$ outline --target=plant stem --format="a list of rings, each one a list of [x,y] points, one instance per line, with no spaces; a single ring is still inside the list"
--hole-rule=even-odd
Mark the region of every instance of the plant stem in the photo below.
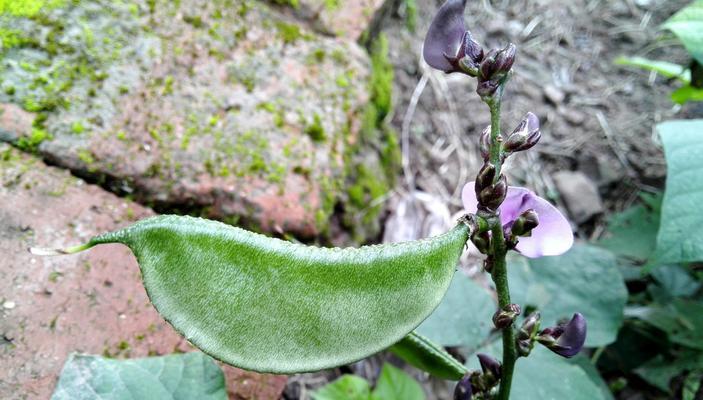
[[[501,309],[511,303],[507,274],[506,257],[507,250],[502,225],[498,214],[491,221],[491,248],[489,256],[491,260],[491,275],[496,287],[499,305]],[[514,329],[511,326],[503,329],[502,333],[503,339],[503,356],[501,382],[497,400],[509,400],[513,373],[517,355]],[[496,167],[495,182],[499,179],[502,163],[502,151],[500,138],[500,116],[501,100],[503,89],[502,84],[494,96],[486,101],[490,109],[491,115],[491,139],[489,153],[489,161]]]
[[[498,224],[492,228],[492,252],[493,262],[491,275],[496,287],[499,303],[501,309],[511,303],[507,274],[507,269],[505,257],[507,252],[503,236],[502,226]],[[515,364],[517,357],[515,337],[515,332],[511,325],[503,329],[502,333],[503,341],[503,351],[502,374],[498,399],[501,400],[508,400],[509,398],[513,373]]]
[[[491,115],[491,137],[489,153],[489,161],[496,167],[496,173],[494,179],[494,183],[497,182],[500,176],[502,164],[501,155],[501,144],[498,139],[500,136],[500,125],[501,103],[501,97],[502,91],[500,88],[494,97],[487,101]]]

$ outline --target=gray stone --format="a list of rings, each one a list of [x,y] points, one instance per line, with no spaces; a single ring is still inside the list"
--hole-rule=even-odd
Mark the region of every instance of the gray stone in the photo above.
[[[592,217],[603,212],[603,204],[597,187],[594,182],[581,172],[577,171],[558,171],[553,177],[558,190],[568,209],[572,220],[579,224],[587,221]]]
[[[558,110],[559,114],[568,122],[573,125],[577,126],[583,124],[586,119],[586,114],[576,109],[567,107],[559,107]]]
[[[565,93],[554,85],[546,85],[543,90],[545,98],[553,104],[556,105],[560,105],[565,99]]]
[[[300,0],[297,7],[294,7],[296,14],[311,22],[314,27],[322,32],[333,35],[350,39],[356,41],[360,39],[377,11],[382,7],[387,0],[340,0],[333,2],[326,0]]]

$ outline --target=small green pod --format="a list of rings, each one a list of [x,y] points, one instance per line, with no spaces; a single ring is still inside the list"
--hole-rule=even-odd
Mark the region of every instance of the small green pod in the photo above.
[[[414,329],[438,306],[448,287],[468,236],[468,227],[461,224],[445,234],[428,239],[411,242],[343,249],[306,246],[268,237],[214,221],[182,216],[159,216],[141,221],[125,229],[94,237],[88,244],[70,249],[73,253],[105,242],[126,244],[135,254],[141,269],[144,285],[154,306],[165,319],[190,342],[213,357],[240,368],[262,372],[293,373],[326,369],[359,360],[393,345]]]
[[[396,344],[388,349],[409,364],[414,366],[419,369],[423,370],[438,378],[459,381],[469,370],[440,346],[434,343],[427,338],[418,333],[413,331]]]

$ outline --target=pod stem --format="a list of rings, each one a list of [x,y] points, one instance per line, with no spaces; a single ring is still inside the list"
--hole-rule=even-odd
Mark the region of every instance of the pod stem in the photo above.
[[[73,254],[86,250],[93,247],[96,243],[90,242],[80,245],[73,246],[65,248],[48,248],[32,247],[28,249],[30,253],[40,256],[55,256]]]

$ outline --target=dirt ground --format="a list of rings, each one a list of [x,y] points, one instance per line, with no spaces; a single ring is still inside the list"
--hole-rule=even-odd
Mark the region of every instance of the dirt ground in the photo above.
[[[668,96],[675,84],[647,72],[615,65],[613,60],[622,55],[635,55],[687,64],[687,55],[673,37],[658,29],[661,23],[688,2],[679,0],[580,0],[567,2],[548,0],[486,1],[467,2],[467,26],[484,48],[502,47],[509,41],[515,43],[518,49],[514,76],[508,84],[503,103],[503,131],[509,133],[528,110],[535,113],[542,122],[542,141],[533,151],[515,157],[509,170],[511,184],[528,186],[562,206],[563,202],[551,176],[557,171],[576,170],[583,172],[596,186],[603,199],[605,213],[578,227],[579,236],[584,239],[598,237],[604,217],[631,204],[640,191],[650,192],[662,189],[666,171],[662,151],[653,126],[664,120],[702,116],[703,106],[692,104],[682,107],[674,105]],[[409,145],[403,151],[409,161],[405,173],[405,188],[411,185],[442,198],[454,212],[460,209],[459,189],[467,181],[471,181],[479,166],[476,147],[478,135],[489,122],[488,109],[475,94],[475,81],[459,74],[447,75],[430,69],[420,61],[421,43],[430,21],[423,16],[433,15],[441,1],[418,1],[417,28],[414,34],[408,31],[402,10],[383,29],[391,45],[391,57],[396,67],[396,105],[393,123]]]

